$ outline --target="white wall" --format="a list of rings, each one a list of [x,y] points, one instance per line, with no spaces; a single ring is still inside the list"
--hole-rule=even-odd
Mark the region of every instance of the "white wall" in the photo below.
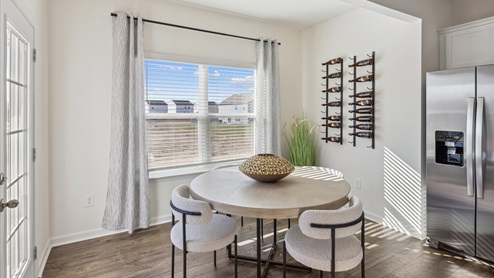
[[[422,19],[422,81],[423,85],[422,89],[425,91],[425,74],[426,72],[439,70],[439,39],[437,31],[440,29],[453,25],[453,8],[451,0],[436,0],[432,1],[428,0],[417,0],[413,1],[403,0],[369,0],[386,7],[409,14],[418,18]],[[473,1],[468,1],[462,0],[462,1],[471,3]]]
[[[341,170],[349,182],[354,185],[356,178],[361,178],[362,190],[351,190],[362,199],[367,217],[381,221],[387,225],[417,237],[422,237],[423,229],[423,203],[421,199],[423,191],[420,180],[421,156],[421,22],[407,23],[363,9],[358,9],[303,31],[303,69],[304,107],[313,123],[321,123],[322,109],[321,63],[333,58],[342,57],[344,61],[344,144],[325,143],[319,139],[319,165]],[[365,59],[372,51],[376,51],[376,149],[367,148],[371,141],[367,139],[357,139],[357,148],[346,142],[350,140],[347,134],[351,131],[348,127],[350,92],[348,88],[350,56],[357,55],[358,60]],[[364,85],[358,85],[358,92],[367,90]],[[364,68],[358,68],[359,75],[365,75]]]
[[[203,10],[159,0],[132,1],[90,0],[82,1],[52,0],[48,5],[49,50],[50,160],[51,193],[50,228],[55,245],[93,235],[99,235],[106,194],[109,145],[112,57],[112,19],[109,13],[120,10],[140,13],[144,18],[252,37],[271,37],[281,40],[280,54],[282,113],[282,122],[290,120],[293,111],[300,110],[301,94],[301,32],[248,19]],[[145,24],[145,51],[199,57],[212,57],[235,60],[239,62],[255,63],[255,42],[247,41],[161,26]],[[164,221],[169,214],[169,198],[172,188],[181,183],[188,183],[193,176],[185,176],[151,181],[151,204],[153,221]],[[95,207],[83,208],[84,194],[95,194]]]
[[[37,158],[35,162],[35,188],[34,192],[35,214],[35,244],[38,248],[38,259],[36,262],[36,269],[45,263],[42,259],[49,250],[50,228],[49,202],[50,198],[49,169],[49,149],[48,145],[49,137],[48,128],[49,130],[48,116],[49,108],[47,82],[48,77],[47,36],[47,0],[17,0],[16,2],[34,27],[35,31],[35,44],[34,46],[37,50],[37,61],[35,64],[35,82],[34,86],[35,104],[35,146],[37,150]]]
[[[453,20],[452,25],[457,25],[481,19],[494,16],[494,1],[490,0],[451,0],[452,4]]]

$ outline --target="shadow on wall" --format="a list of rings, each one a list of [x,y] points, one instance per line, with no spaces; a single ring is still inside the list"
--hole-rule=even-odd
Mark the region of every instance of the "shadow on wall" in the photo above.
[[[425,200],[425,189],[421,189],[421,178],[419,173],[412,168],[389,149],[385,147],[384,150],[384,196],[385,202],[383,224],[389,227],[415,237],[422,238],[425,234],[426,213]]]

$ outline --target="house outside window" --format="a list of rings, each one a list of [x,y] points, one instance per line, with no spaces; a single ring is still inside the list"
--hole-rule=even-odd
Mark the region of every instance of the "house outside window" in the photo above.
[[[145,59],[146,132],[148,155],[148,164],[150,171],[175,167],[227,162],[246,158],[254,154],[254,135],[255,113],[253,104],[255,91],[255,71],[253,66],[225,66],[209,63],[201,63],[181,62],[159,59]]]

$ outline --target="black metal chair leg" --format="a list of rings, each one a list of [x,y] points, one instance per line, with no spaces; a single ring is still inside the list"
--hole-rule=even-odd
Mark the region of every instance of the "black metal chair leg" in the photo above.
[[[214,255],[214,266],[216,269],[217,263],[215,262],[217,262],[216,258],[217,260],[217,255],[216,251],[217,250],[213,251]]]
[[[363,255],[361,263],[361,277],[364,278],[365,278],[365,220],[362,220],[361,231],[361,241],[362,255]]]
[[[292,220],[288,219],[288,228],[292,227],[291,226],[291,221]]]
[[[171,277],[174,278],[174,271],[175,255],[175,247],[172,243],[172,251],[171,266]]]
[[[331,277],[334,278],[335,278],[335,262],[336,264],[335,252],[336,248],[335,243],[335,232],[336,234],[335,228],[331,228]]]
[[[182,221],[183,241],[183,277],[186,278],[187,261],[187,257],[186,238],[186,215],[182,213],[183,217]]]
[[[238,247],[237,235],[235,235],[234,239],[235,249],[234,247],[235,259],[235,278],[237,278],[238,274],[237,253],[237,245]]]
[[[172,252],[171,269],[171,277],[174,278],[174,274],[175,256],[175,247],[173,243],[172,244]],[[175,224],[175,216],[173,212],[172,211],[172,217],[171,227],[172,229]],[[171,234],[171,230],[170,228],[170,232]]]
[[[183,277],[186,278],[187,260],[187,252],[185,251],[183,251]]]
[[[276,246],[277,240],[277,221],[278,220],[274,219],[273,224],[273,241]]]
[[[244,219],[242,215],[241,220],[241,225],[243,228],[244,224]]]
[[[286,245],[284,240],[283,242],[283,278],[287,277],[286,276]]]
[[[261,223],[262,223],[261,219],[257,218],[256,221],[256,237],[257,239],[256,246],[257,244],[256,248],[257,270],[257,277],[260,277],[261,275]]]
[[[231,244],[227,245],[226,248],[228,253],[228,257],[230,260],[232,256],[231,253],[232,255],[231,248]],[[227,214],[228,217],[231,217],[231,214]],[[216,264],[215,265],[216,267]]]
[[[261,231],[261,239],[263,240],[264,239],[263,224],[263,219],[260,219],[261,225],[260,227]]]
[[[324,271],[320,270],[320,278],[323,278],[323,272]]]

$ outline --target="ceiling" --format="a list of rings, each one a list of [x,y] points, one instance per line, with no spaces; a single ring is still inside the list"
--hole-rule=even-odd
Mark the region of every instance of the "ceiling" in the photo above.
[[[180,0],[180,2],[234,14],[256,18],[265,21],[273,23],[287,25],[299,29],[303,29],[325,21],[329,19],[350,11],[356,8],[354,5],[345,3],[339,0]]]

